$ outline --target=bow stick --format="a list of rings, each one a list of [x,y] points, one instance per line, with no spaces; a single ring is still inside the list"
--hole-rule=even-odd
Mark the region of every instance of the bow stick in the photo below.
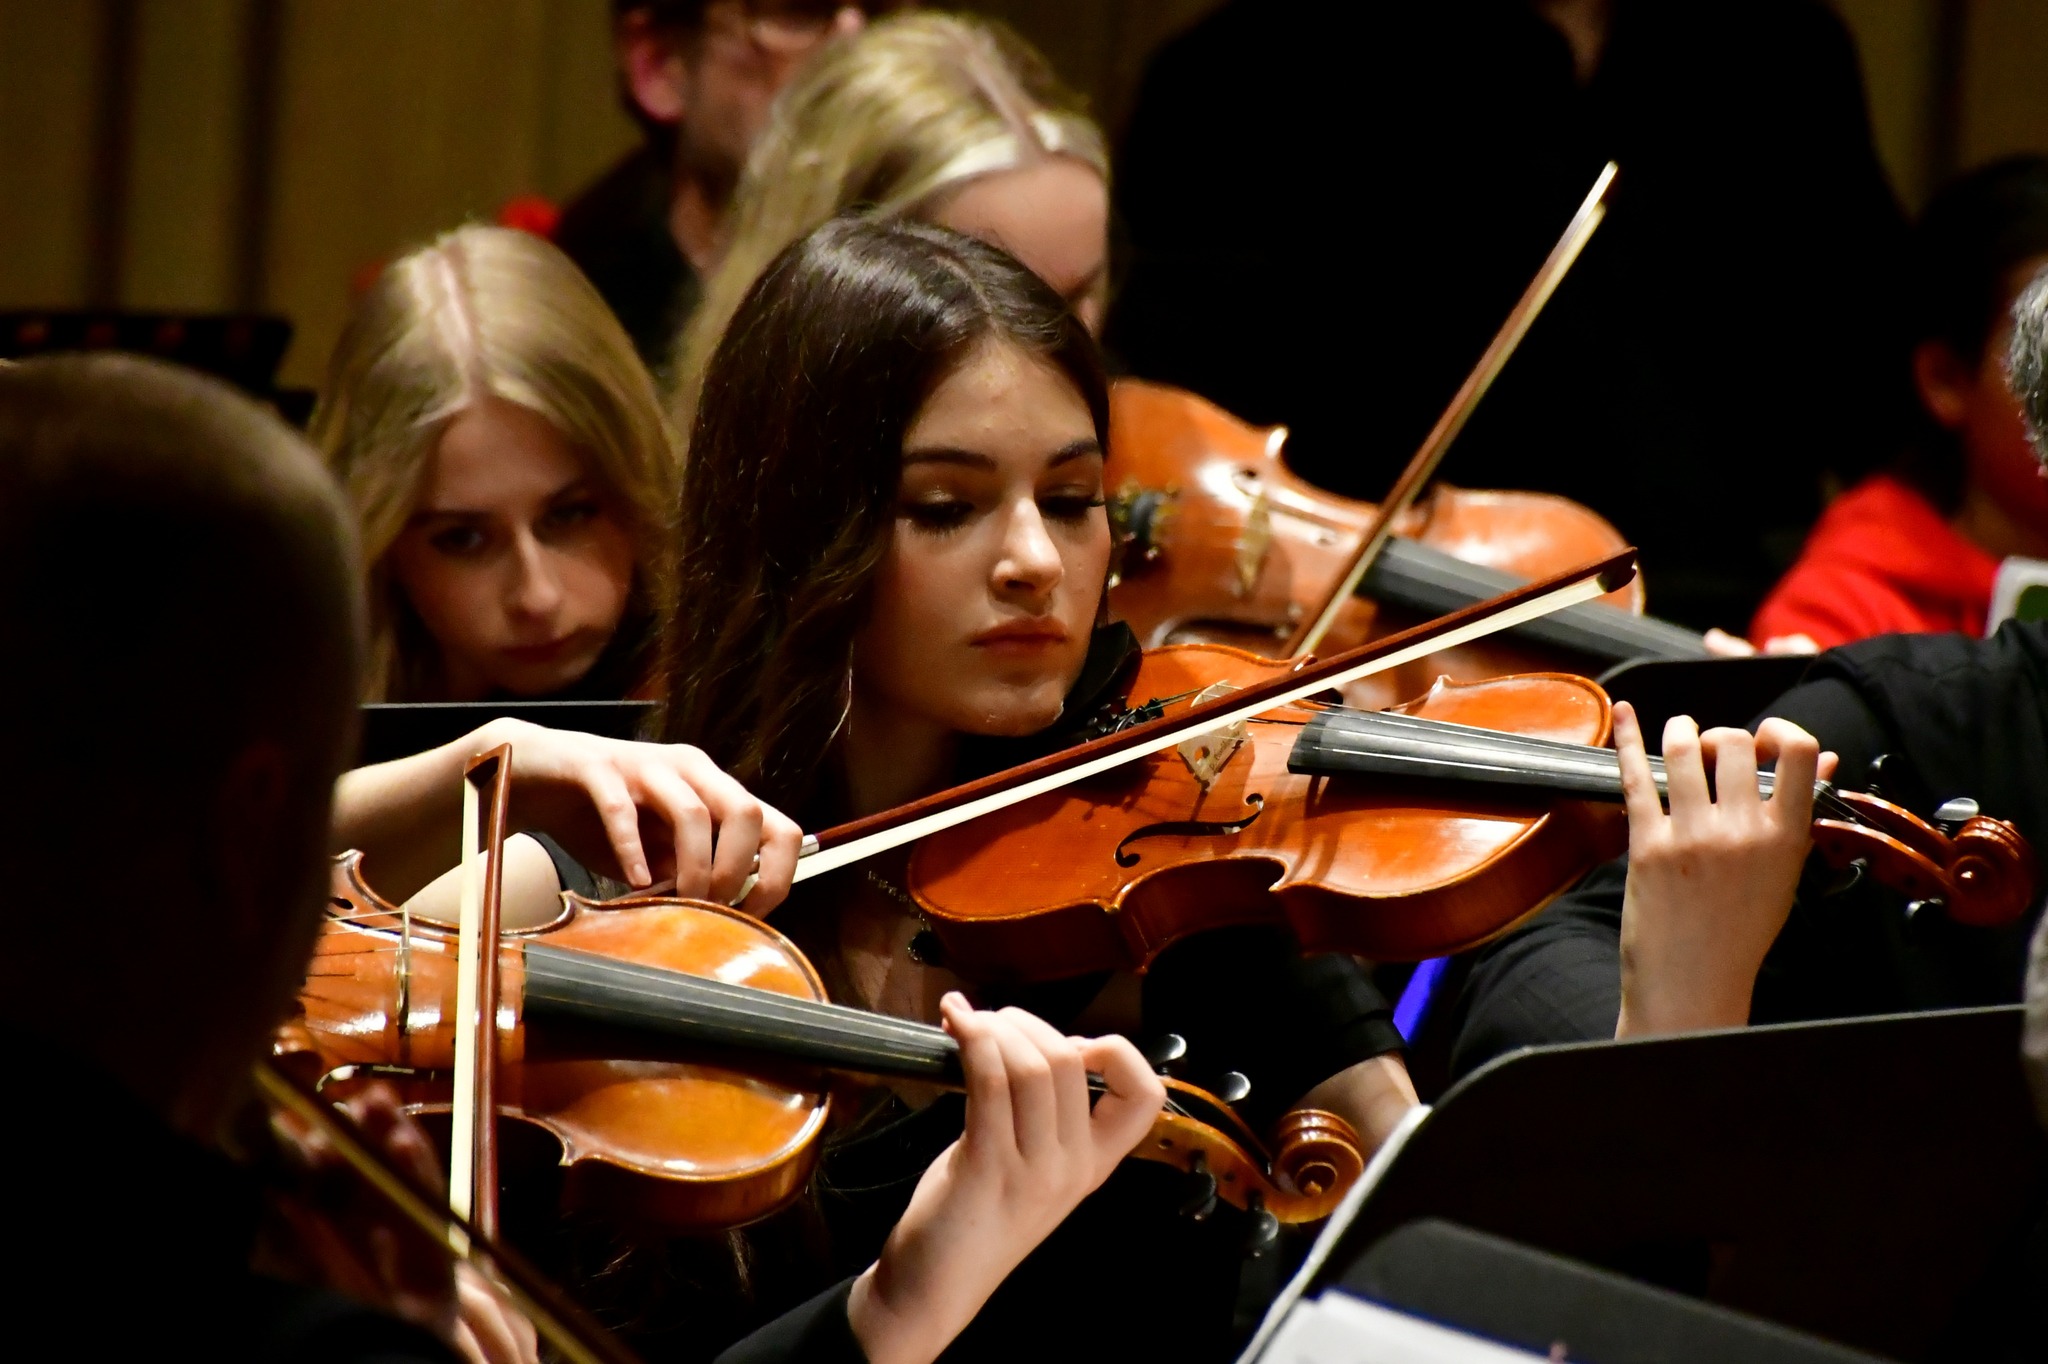
[[[1458,435],[1605,216],[1608,198],[1619,169],[1609,161],[1556,245],[1388,495],[1378,505],[1345,572],[1338,577],[1317,616],[1289,643],[1288,654],[1297,657],[1309,655],[1318,647],[1392,533],[1395,520],[1413,504]]]
[[[1447,648],[1466,643],[1623,587],[1635,576],[1633,548],[1608,559],[1536,581],[1416,627],[1355,648],[1322,662],[1303,659],[1287,674],[1082,743],[1046,757],[935,794],[924,799],[830,828],[805,839],[794,879],[801,881],[1173,747],[1192,737]]]

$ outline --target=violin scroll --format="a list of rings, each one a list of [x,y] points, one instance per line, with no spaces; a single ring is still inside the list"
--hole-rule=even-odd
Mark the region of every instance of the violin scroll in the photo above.
[[[1322,1110],[1300,1109],[1289,1113],[1280,1121],[1275,1137],[1275,1168],[1302,1197],[1329,1201],[1332,1208],[1363,1172],[1367,1157],[1358,1133],[1339,1116]]]
[[[1186,1110],[1197,1105],[1184,1102],[1201,1091],[1169,1081],[1169,1098],[1183,1100],[1182,1112],[1170,1103],[1135,1156],[1179,1167],[1214,1180],[1216,1196],[1241,1209],[1267,1212],[1282,1224],[1313,1222],[1328,1218],[1362,1172],[1366,1162],[1363,1140],[1343,1118],[1323,1110],[1294,1110],[1280,1121],[1271,1155],[1229,1118],[1209,1122]]]
[[[1830,865],[1844,870],[1859,863],[1871,877],[1919,902],[1939,902],[1953,921],[1973,927],[1998,927],[2018,920],[2034,903],[2039,870],[2031,847],[2011,824],[1982,816],[1971,816],[1950,836],[1882,797],[1860,792],[1835,791],[1832,799],[1850,806],[1856,819],[1817,818],[1813,827],[1815,849]]]

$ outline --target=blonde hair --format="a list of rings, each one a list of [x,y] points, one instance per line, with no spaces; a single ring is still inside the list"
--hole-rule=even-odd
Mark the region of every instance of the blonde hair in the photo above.
[[[629,615],[663,619],[672,575],[674,499],[679,476],[679,450],[652,382],[623,329],[595,289],[561,251],[530,233],[472,224],[450,232],[392,263],[358,302],[330,361],[327,384],[309,432],[345,492],[358,520],[370,610],[369,699],[424,699],[437,665],[426,633],[388,574],[384,560],[418,504],[430,457],[452,419],[486,395],[516,404],[544,417],[581,454],[591,474],[615,496],[628,518],[638,566]]]
[[[1109,180],[1106,139],[1079,97],[1062,85],[1039,53],[1004,25],[975,17],[912,12],[885,19],[826,51],[779,97],[734,195],[729,246],[677,344],[672,415],[686,439],[709,358],[753,281],[782,249],[846,209],[862,205],[875,217],[918,216],[936,197],[974,179],[1056,155],[1078,159]]]

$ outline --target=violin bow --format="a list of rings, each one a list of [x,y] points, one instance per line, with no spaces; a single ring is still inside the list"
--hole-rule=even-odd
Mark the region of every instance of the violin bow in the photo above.
[[[638,1364],[637,1356],[591,1321],[539,1271],[476,1224],[441,1204],[366,1142],[352,1123],[270,1058],[258,1061],[252,1071],[259,1093],[273,1107],[296,1118],[321,1134],[340,1158],[385,1205],[447,1250],[452,1258],[474,1261],[492,1270],[495,1279],[548,1344],[571,1364]]]
[[[1314,653],[1391,535],[1395,522],[1414,502],[1436,472],[1447,452],[1605,216],[1619,166],[1609,161],[1546,260],[1386,497],[1379,503],[1347,568],[1335,581],[1319,612],[1288,644],[1287,655],[1298,658]]]
[[[1542,579],[1320,662],[1302,660],[1288,672],[1260,684],[1193,703],[1179,713],[1142,721],[1051,755],[807,837],[793,879],[801,881],[1160,752],[1185,741],[1322,691],[1500,631],[1625,586],[1635,575],[1634,549],[1607,559]]]
[[[497,1237],[499,1176],[495,1130],[498,1049],[496,1020],[499,1012],[499,942],[502,911],[503,856],[510,785],[511,747],[503,744],[471,760],[464,772],[460,911],[459,915],[452,1122],[449,1170],[449,1205],[458,1219],[475,1225],[488,1237]]]

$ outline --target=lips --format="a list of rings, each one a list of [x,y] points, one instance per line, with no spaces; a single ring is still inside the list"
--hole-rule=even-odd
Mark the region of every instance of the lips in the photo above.
[[[972,638],[972,645],[984,648],[1024,648],[1047,647],[1066,643],[1069,638],[1068,632],[1056,622],[1044,621],[1030,621],[1005,624],[983,632]]]
[[[502,656],[523,665],[540,665],[556,661],[571,651],[576,646],[578,635],[572,634],[543,644],[509,647],[501,650]]]

